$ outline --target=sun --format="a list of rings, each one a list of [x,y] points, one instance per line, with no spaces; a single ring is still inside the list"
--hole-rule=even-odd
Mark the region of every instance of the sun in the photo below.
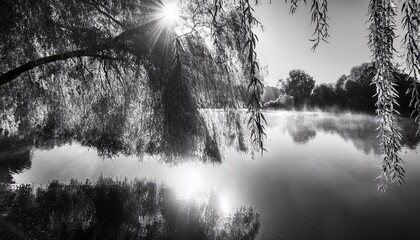
[[[168,3],[164,5],[162,9],[162,17],[164,21],[167,25],[175,25],[180,19],[180,14],[181,16],[178,6],[174,3]]]

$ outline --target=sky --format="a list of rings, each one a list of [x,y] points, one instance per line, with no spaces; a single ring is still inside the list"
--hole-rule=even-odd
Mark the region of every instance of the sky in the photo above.
[[[311,49],[313,43],[308,40],[312,37],[314,28],[310,23],[310,0],[306,6],[302,3],[294,15],[289,14],[290,4],[285,4],[283,0],[272,0],[271,5],[265,0],[262,5],[255,7],[255,15],[263,24],[265,28],[264,32],[256,30],[259,40],[257,52],[261,65],[267,67],[268,72],[265,76],[265,82],[274,87],[280,79],[287,79],[289,70],[300,69],[313,76],[317,84],[335,82],[342,74],[348,74],[352,67],[370,60],[370,52],[367,45],[368,39],[368,6],[369,0],[328,0],[328,8],[330,31],[329,43],[321,43],[314,53]],[[394,43],[399,44],[399,40]]]

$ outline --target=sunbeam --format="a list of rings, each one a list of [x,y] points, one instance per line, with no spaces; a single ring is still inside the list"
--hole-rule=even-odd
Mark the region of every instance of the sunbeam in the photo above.
[[[177,5],[174,3],[168,3],[163,6],[162,13],[163,20],[167,26],[173,26],[177,24],[177,23],[180,19],[180,12]]]
[[[147,23],[154,22],[152,26],[149,31],[149,35],[151,40],[151,48],[154,48],[157,44],[165,48],[170,45],[176,30],[175,28],[178,26],[182,16],[180,12],[179,7],[175,2],[165,3],[160,2],[153,6],[149,6],[149,8],[151,13],[147,20]]]

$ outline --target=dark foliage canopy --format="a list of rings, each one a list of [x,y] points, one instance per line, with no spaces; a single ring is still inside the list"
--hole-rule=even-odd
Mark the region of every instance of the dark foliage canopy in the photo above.
[[[307,74],[302,70],[293,70],[289,72],[289,76],[286,80],[285,87],[285,93],[293,97],[297,106],[301,106],[304,102],[305,99],[309,98],[315,85],[315,81],[311,76]]]
[[[221,161],[212,122],[207,122],[198,108],[237,108],[249,105],[252,114],[249,124],[256,142],[262,143],[263,126],[259,109],[260,92],[262,84],[258,78],[257,61],[248,61],[255,58],[255,36],[247,36],[256,19],[246,19],[250,10],[245,11],[243,1],[241,6],[219,9],[219,5],[199,0],[180,3],[179,7],[185,14],[180,16],[177,23],[166,23],[162,10],[166,5],[159,1],[140,0],[134,1],[90,0],[57,1],[43,0],[34,2],[25,0],[13,1],[2,1],[1,12],[6,18],[0,22],[0,48],[2,58],[0,64],[0,82],[2,118],[0,127],[3,133],[12,133],[31,126],[54,135],[70,134],[76,137],[80,135],[79,126],[91,126],[83,134],[93,136],[86,140],[87,145],[101,146],[101,142],[113,142],[116,149],[126,149],[127,138],[134,140],[129,148],[141,153],[163,154],[170,159],[197,154],[204,158]],[[247,96],[247,84],[251,95]]]

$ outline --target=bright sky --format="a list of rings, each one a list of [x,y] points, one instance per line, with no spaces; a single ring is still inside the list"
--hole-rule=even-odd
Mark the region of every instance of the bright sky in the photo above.
[[[282,78],[286,79],[290,70],[295,69],[301,69],[313,76],[317,83],[324,83],[335,82],[342,74],[348,74],[351,68],[364,62],[369,61],[370,57],[369,49],[367,45],[368,39],[368,33],[367,29],[369,25],[366,21],[368,20],[368,6],[369,0],[328,0],[330,32],[330,43],[323,43],[319,45],[315,52],[311,51],[312,43],[307,39],[312,38],[313,28],[310,24],[310,0],[307,7],[302,3],[294,15],[289,14],[289,10],[290,4],[284,4],[284,0],[273,0],[271,5],[265,0],[262,5],[255,8],[257,18],[262,22],[266,29],[263,33],[258,32],[259,41],[257,52],[262,66],[268,66],[268,74],[264,80],[270,85],[275,86],[278,80]],[[399,40],[394,43],[399,46]]]

